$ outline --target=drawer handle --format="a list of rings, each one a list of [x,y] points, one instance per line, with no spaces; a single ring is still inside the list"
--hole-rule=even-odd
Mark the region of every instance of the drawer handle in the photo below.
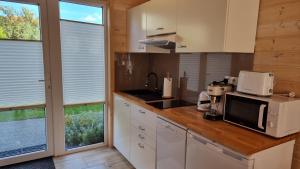
[[[142,114],[146,114],[146,112],[141,110],[138,111]]]
[[[138,143],[138,146],[143,149],[144,149],[144,145],[143,145],[140,143]]]
[[[145,137],[140,134],[137,136],[141,139],[145,139]]]
[[[137,127],[140,129],[138,130],[145,131],[145,128],[141,126]]]
[[[164,30],[164,28],[162,27],[158,27],[160,28],[156,28],[156,30]]]
[[[180,45],[176,48],[187,48],[187,46],[185,45]]]
[[[127,103],[125,103],[123,104],[127,107],[131,106]]]

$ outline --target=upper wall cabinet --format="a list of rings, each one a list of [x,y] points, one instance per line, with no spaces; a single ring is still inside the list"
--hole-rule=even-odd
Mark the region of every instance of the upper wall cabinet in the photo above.
[[[177,0],[177,4],[178,8],[177,13],[177,35],[176,52],[180,53],[185,52],[229,52],[252,53],[254,52],[257,23],[259,4],[259,0]]]
[[[175,33],[176,31],[176,0],[152,0],[148,2],[147,3],[147,36],[150,36],[162,34]],[[181,0],[184,1],[186,0]]]
[[[128,52],[133,53],[168,53],[171,51],[163,49],[151,46],[147,46],[144,44],[139,43],[140,40],[142,40],[146,39],[146,29],[147,31],[146,25],[147,17],[146,13],[146,9],[149,3],[144,3],[144,4],[137,6],[133,8],[129,9],[127,18],[128,20]]]

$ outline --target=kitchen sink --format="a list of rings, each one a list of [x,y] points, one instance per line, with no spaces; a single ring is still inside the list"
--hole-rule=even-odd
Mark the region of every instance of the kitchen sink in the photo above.
[[[162,96],[162,92],[160,91],[155,91],[144,89],[138,89],[136,90],[125,90],[121,92],[123,92],[130,95],[138,98],[148,102],[150,101],[163,100],[165,99]]]

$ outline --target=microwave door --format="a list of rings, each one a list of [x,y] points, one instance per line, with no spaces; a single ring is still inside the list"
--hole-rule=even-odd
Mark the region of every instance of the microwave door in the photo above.
[[[226,95],[225,111],[224,116],[224,120],[248,128],[262,132],[266,131],[267,116],[268,106],[268,102],[238,96],[230,95]]]

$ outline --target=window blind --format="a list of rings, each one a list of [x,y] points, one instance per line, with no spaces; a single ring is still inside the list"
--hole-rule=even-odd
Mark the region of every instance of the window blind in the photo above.
[[[63,82],[63,90],[64,104],[77,104],[84,103],[101,102],[105,101],[105,38],[104,27],[100,25],[66,21],[61,20],[60,24],[61,30],[61,44],[62,60]]]
[[[229,54],[208,54],[207,57],[207,62],[206,81],[206,86],[212,82],[213,81],[219,81],[223,80],[225,76],[230,76],[231,72],[231,55]]]
[[[1,40],[0,43],[0,108],[3,108],[34,105],[45,104],[45,90],[44,75],[43,52],[42,42],[16,41]]]
[[[184,77],[184,72],[186,73],[187,79],[187,89],[193,91],[197,91],[199,90],[200,72],[200,55],[198,54],[184,54],[180,55],[179,69],[179,73],[180,77]]]

